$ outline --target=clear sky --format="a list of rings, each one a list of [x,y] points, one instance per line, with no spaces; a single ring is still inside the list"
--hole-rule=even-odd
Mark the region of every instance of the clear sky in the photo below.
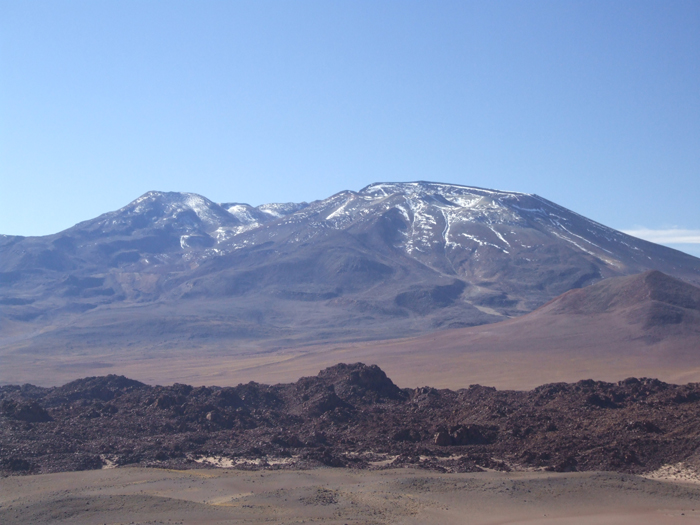
[[[47,235],[121,206],[151,189],[196,192],[218,202],[310,201],[379,181],[429,180],[535,193],[609,226],[639,232],[660,242],[687,241],[675,246],[700,256],[700,3],[696,1],[422,1],[256,1],[0,0],[0,234]]]

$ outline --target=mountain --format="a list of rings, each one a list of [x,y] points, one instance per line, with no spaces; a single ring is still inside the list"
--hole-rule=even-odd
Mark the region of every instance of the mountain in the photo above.
[[[256,207],[234,203],[218,204],[196,194],[149,192],[126,206],[45,238],[0,236],[0,353],[5,360],[22,355],[101,355],[109,361],[115,354],[152,355],[196,349],[223,354],[340,341],[383,339],[497,322],[526,314],[561,294],[611,277],[629,275],[655,269],[692,283],[700,283],[700,259],[620,233],[535,195],[425,182],[373,184],[357,192],[345,191],[324,200],[307,203],[268,204]]]

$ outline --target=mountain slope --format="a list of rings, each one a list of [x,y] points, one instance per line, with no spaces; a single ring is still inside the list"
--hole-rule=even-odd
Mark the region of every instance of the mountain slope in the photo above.
[[[404,384],[418,386],[427,383],[452,389],[457,385],[478,382],[504,388],[528,389],[544,381],[574,381],[589,378],[618,381],[630,376],[655,376],[671,382],[700,381],[700,288],[657,271],[649,271],[641,274],[607,279],[587,287],[567,292],[527,315],[494,324],[441,331],[417,337],[375,342],[308,348],[291,358],[272,360],[244,372],[257,381],[283,381],[338,361],[359,359],[376,362]],[[243,379],[242,370],[252,363],[243,362],[230,365],[229,377],[234,381]]]
[[[501,321],[530,312],[563,292],[608,278],[657,269],[686,281],[700,283],[700,259],[625,235],[534,195],[424,182],[373,184],[357,192],[345,191],[324,200],[298,204],[218,204],[195,194],[150,192],[121,209],[47,237],[0,237],[0,349],[63,352],[89,351],[126,352],[129,346],[158,353],[162,348],[231,350],[292,346],[319,342],[380,339]]]
[[[607,280],[585,288],[572,290],[555,299],[533,313],[531,317],[540,316],[559,315],[619,317],[631,324],[640,325],[642,331],[649,336],[656,333],[660,338],[664,335],[676,335],[689,330],[697,336],[700,346],[700,289],[685,282],[671,277],[658,271],[650,271],[643,274]]]

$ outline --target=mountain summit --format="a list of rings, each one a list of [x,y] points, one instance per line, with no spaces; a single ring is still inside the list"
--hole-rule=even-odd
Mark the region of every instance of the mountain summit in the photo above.
[[[491,323],[530,312],[560,294],[611,277],[656,270],[700,285],[700,259],[623,234],[535,195],[429,182],[371,184],[359,191],[344,191],[318,202],[253,205],[215,202],[192,193],[149,192],[126,206],[48,237],[0,237],[0,348],[52,348],[106,345],[111,348],[214,345],[221,348],[245,344],[287,346],[316,342],[398,337],[445,328]]]

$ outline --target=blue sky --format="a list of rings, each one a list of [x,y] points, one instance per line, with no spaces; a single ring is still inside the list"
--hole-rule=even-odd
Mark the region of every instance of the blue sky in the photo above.
[[[609,226],[643,235],[700,254],[700,1],[501,1],[497,2],[297,1],[17,1],[0,0],[0,233],[30,235],[48,234],[122,206],[149,190],[192,191],[219,202],[310,201],[379,181],[429,180],[535,193]]]

